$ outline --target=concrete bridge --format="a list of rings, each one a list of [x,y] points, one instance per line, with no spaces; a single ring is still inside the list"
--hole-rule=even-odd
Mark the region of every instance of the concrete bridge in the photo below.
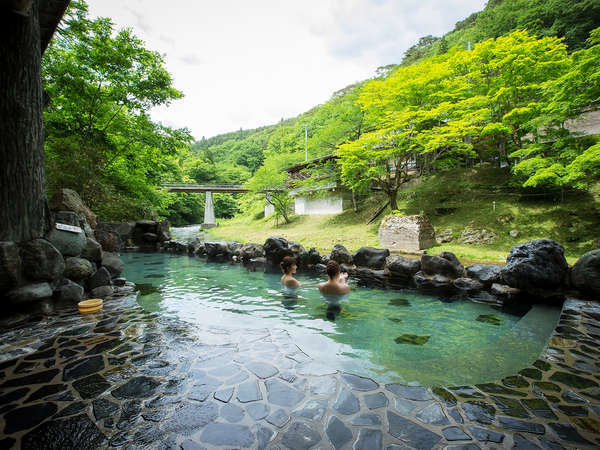
[[[199,193],[204,192],[206,196],[205,203],[204,219],[202,225],[201,225],[203,229],[215,227],[217,226],[214,213],[214,205],[212,197],[212,192],[225,193],[245,193],[249,191],[241,185],[233,184],[206,184],[184,183],[165,183],[161,186],[166,187],[168,192],[176,192]]]

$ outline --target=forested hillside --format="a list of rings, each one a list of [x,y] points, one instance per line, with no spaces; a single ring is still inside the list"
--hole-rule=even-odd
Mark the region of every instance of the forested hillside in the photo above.
[[[406,52],[404,59],[378,68],[374,78],[337,90],[328,101],[294,118],[282,119],[279,123],[250,130],[239,130],[193,142],[187,129],[173,129],[152,121],[147,112],[150,107],[178,100],[183,95],[173,85],[162,56],[146,48],[131,30],[116,30],[110,19],[88,19],[85,1],[72,1],[66,20],[43,59],[44,87],[50,98],[45,111],[48,190],[66,187],[76,189],[103,220],[123,220],[158,215],[179,224],[201,221],[204,202],[203,195],[167,194],[159,185],[170,180],[205,183],[246,183],[254,194],[242,196],[229,194],[215,195],[216,216],[229,218],[240,211],[259,216],[264,204],[264,189],[285,188],[285,168],[305,159],[305,129],[309,159],[333,153],[340,155],[341,181],[359,195],[378,185],[394,205],[398,188],[410,177],[407,162],[416,165],[419,175],[476,164],[511,165],[512,184],[526,190],[554,193],[566,189],[586,189],[600,174],[600,148],[595,137],[582,137],[567,130],[566,123],[600,100],[600,4],[594,0],[490,0],[484,9],[457,23],[455,29],[441,37],[425,36]]]

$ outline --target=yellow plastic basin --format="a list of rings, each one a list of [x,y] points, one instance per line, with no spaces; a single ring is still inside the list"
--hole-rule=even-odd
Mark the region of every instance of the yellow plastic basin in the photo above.
[[[102,303],[103,303],[102,299],[90,299],[88,300],[82,301],[78,303],[79,312],[82,314],[86,314],[99,312],[102,308]]]

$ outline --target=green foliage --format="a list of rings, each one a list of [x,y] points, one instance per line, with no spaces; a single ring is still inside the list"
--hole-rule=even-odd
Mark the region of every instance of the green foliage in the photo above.
[[[88,19],[85,1],[73,1],[67,12],[65,26],[61,28],[43,57],[42,66],[43,85],[51,100],[44,113],[46,137],[47,173],[47,184],[50,191],[65,187],[76,189],[87,204],[105,220],[119,220],[149,217],[168,199],[157,189],[161,182],[175,179],[181,175],[175,159],[176,153],[190,143],[191,137],[186,129],[173,129],[152,121],[146,111],[153,106],[166,105],[183,95],[172,86],[172,79],[164,67],[163,57],[156,52],[146,49],[143,42],[134,35],[130,29],[115,31],[112,22],[106,18]]]

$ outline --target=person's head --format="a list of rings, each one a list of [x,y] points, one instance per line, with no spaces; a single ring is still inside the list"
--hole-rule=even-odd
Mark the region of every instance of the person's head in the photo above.
[[[330,279],[334,279],[341,271],[339,264],[334,260],[330,260],[327,264],[326,268],[326,272],[328,276]]]
[[[284,274],[292,274],[296,272],[297,266],[296,260],[294,257],[290,256],[285,256],[282,261],[281,260],[280,266]]]

